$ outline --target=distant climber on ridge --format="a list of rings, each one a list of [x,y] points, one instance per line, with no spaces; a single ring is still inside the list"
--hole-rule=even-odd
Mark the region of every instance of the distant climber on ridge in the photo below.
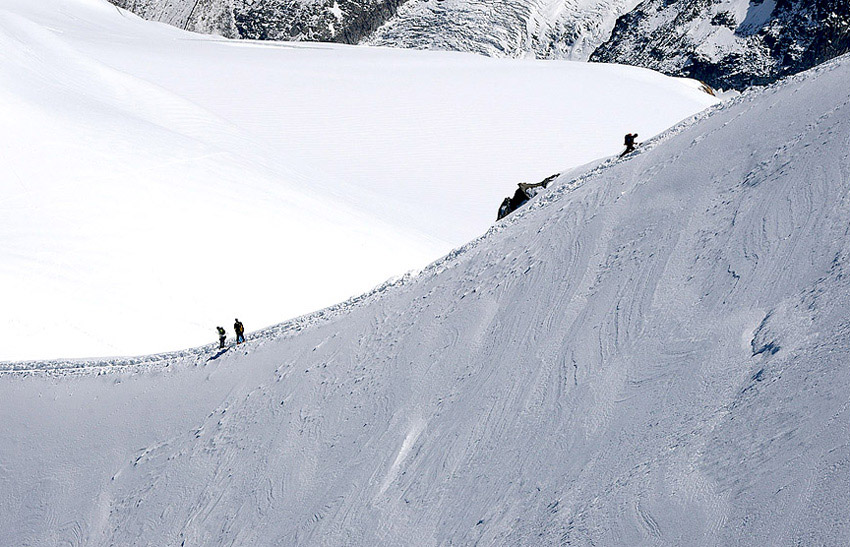
[[[240,322],[237,317],[234,324],[234,330],[236,334],[236,342],[237,344],[245,342],[244,331],[244,327],[241,321]]]
[[[622,157],[631,152],[635,150],[636,144],[636,139],[638,136],[637,132],[633,134],[629,133],[625,135],[624,143],[627,149],[619,156]]]
[[[219,344],[220,342],[219,348],[222,349],[225,347],[226,333],[225,329],[220,326],[216,327],[219,338]]]

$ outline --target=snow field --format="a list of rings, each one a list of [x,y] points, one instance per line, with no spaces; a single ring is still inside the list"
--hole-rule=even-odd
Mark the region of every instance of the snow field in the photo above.
[[[0,5],[0,143],[4,196],[0,206],[0,295],[5,309],[1,361],[141,354],[200,345],[215,339],[215,325],[229,327],[238,316],[250,331],[338,302],[424,265],[486,231],[499,204],[517,185],[618,152],[624,132],[637,129],[645,138],[714,103],[715,99],[677,80],[626,67],[496,60],[469,55],[323,45],[233,41],[188,33],[139,19],[100,0],[3,1]]]
[[[162,366],[150,363],[98,375],[6,371],[0,378],[0,493],[0,543],[247,545],[447,545],[588,545],[842,545],[850,534],[850,501],[845,480],[850,464],[847,356],[850,352],[850,236],[850,102],[844,85],[850,76],[850,58],[844,58],[733,102],[663,135],[623,161],[610,160],[581,175],[563,177],[530,205],[419,274],[306,324],[285,325],[207,362],[196,353]]]

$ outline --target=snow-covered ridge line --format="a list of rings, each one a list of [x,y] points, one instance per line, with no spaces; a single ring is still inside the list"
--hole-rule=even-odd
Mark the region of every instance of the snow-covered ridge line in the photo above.
[[[84,374],[91,373],[98,374],[156,367],[167,367],[177,364],[195,366],[205,363],[220,353],[218,342],[187,349],[148,355],[125,357],[42,360],[0,362],[0,374]],[[340,303],[246,334],[246,342],[235,347],[230,341],[227,350],[249,349],[270,340],[295,335],[304,329],[330,321],[361,306],[367,305],[387,291],[403,285],[412,279],[413,275],[409,273],[397,279],[389,280],[368,292],[351,298]]]
[[[326,323],[384,296],[392,290],[407,286],[426,276],[433,276],[449,268],[464,255],[500,232],[515,224],[531,211],[556,204],[568,193],[588,183],[616,165],[648,152],[703,120],[725,110],[751,100],[767,90],[781,87],[787,82],[804,80],[824,71],[833,70],[839,66],[841,57],[801,73],[790,76],[765,87],[754,87],[735,97],[711,107],[682,121],[658,135],[645,141],[630,155],[622,158],[613,156],[585,172],[565,180],[565,173],[554,180],[547,190],[541,193],[520,209],[492,226],[483,234],[431,263],[418,272],[409,272],[399,278],[386,281],[372,290],[339,303],[248,334],[245,348],[251,348],[279,338],[293,336],[306,329]],[[167,367],[177,364],[196,366],[206,363],[220,352],[216,342],[188,349],[142,356],[83,359],[38,360],[14,362],[0,362],[0,374],[100,374],[155,367]]]
[[[845,58],[839,69],[749,96],[639,153],[584,177],[566,172],[547,195],[437,267],[348,314],[243,352],[229,351],[205,366],[177,366],[130,375],[2,378],[0,411],[0,545],[12,545],[474,545],[839,545],[850,533],[850,493],[845,487],[850,458],[849,389],[850,313],[850,98],[845,91],[850,65]]]
[[[652,139],[646,141],[631,156],[624,158],[612,157],[577,177],[564,181],[562,175],[554,180],[547,191],[541,193],[519,210],[495,224],[484,234],[431,263],[419,272],[410,272],[397,279],[388,280],[372,290],[339,303],[247,334],[245,348],[279,338],[294,335],[307,328],[325,323],[383,296],[387,291],[405,286],[424,276],[435,275],[448,268],[466,253],[491,237],[519,221],[530,210],[548,206],[558,201],[568,192],[586,183],[615,165],[654,147],[719,109],[723,106],[717,105],[702,113],[695,115]],[[18,361],[0,361],[0,374],[73,374],[122,372],[128,369],[158,367],[168,367],[175,364],[201,365],[220,352],[216,341],[205,345],[187,349],[148,355],[121,357]],[[228,349],[239,349],[228,345]]]
[[[0,351],[0,361],[43,360],[158,354],[209,343],[216,325],[238,316],[257,329],[340,302],[412,269],[418,269],[488,230],[496,206],[517,182],[535,180],[615,153],[625,131],[637,128],[645,139],[717,101],[692,84],[634,67],[525,60],[495,60],[468,54],[348,46],[241,41],[190,33],[124,13],[102,0],[14,0],[0,7],[0,117],[6,130],[0,144],[5,153],[0,179],[7,191],[0,207],[0,289],[9,340]],[[237,248],[240,260],[218,259]],[[482,90],[499,90],[486,101],[479,100]],[[281,242],[285,252],[268,252]],[[155,327],[156,336],[139,335]]]

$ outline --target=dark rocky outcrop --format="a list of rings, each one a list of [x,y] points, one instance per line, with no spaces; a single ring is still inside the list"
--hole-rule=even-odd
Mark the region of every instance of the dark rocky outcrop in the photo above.
[[[267,0],[250,3],[241,1],[234,9],[237,30],[240,37],[251,39],[327,41],[354,44],[373,32],[384,22],[395,14],[397,9],[406,0],[341,0],[310,3],[297,0]]]
[[[730,3],[717,0],[647,0],[619,19],[611,37],[591,55],[590,61],[623,63],[651,68],[672,75],[687,76],[702,80],[714,87],[740,89],[753,85],[767,84],[787,75],[799,72],[850,50],[850,4],[845,0],[751,0],[744,10],[733,13]]]
[[[235,38],[270,40],[300,40],[337,42],[353,44],[375,31],[378,27],[395,14],[398,8],[406,0],[323,0],[316,2],[297,0],[108,0],[114,4],[147,19],[164,22],[186,30]]]

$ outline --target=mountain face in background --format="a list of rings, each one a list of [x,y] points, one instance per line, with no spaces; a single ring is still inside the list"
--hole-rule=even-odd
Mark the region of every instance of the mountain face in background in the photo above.
[[[316,2],[295,0],[109,0],[147,19],[165,22],[192,31],[246,39],[332,41],[408,48],[464,51],[499,57],[527,57],[580,60],[637,65],[673,75],[693,77],[720,88],[738,88],[769,83],[850,51],[850,4],[843,0],[695,0],[605,0],[503,0],[495,3],[482,0],[323,0]]]
[[[315,546],[321,545],[668,546],[838,546],[850,539],[850,146],[850,55],[730,99],[646,141],[635,152],[565,171],[522,209],[428,266],[350,300],[250,334],[244,344],[217,349],[211,328],[229,307],[254,331],[259,315],[243,313],[250,299],[277,315],[312,284],[335,288],[391,250],[394,260],[423,237],[400,240],[422,209],[430,226],[460,224],[475,215],[462,201],[496,204],[504,174],[549,167],[619,126],[644,128],[662,110],[708,97],[693,82],[623,65],[486,59],[476,55],[314,44],[274,44],[215,39],[132,18],[101,0],[4,0],[0,5],[0,181],[0,291],[5,351],[28,335],[42,337],[22,349],[67,348],[86,336],[104,340],[115,323],[127,338],[163,340],[180,314],[203,329],[207,345],[155,356],[0,363],[0,546]],[[402,223],[378,209],[394,189],[403,192],[384,209],[403,212]]]
[[[218,35],[231,38],[237,38],[241,37],[236,27],[234,15],[234,2],[230,0],[109,0],[112,4],[132,12],[141,17],[148,20],[162,22],[186,30],[207,34]]]
[[[845,0],[646,0],[618,21],[610,39],[592,54],[590,61],[621,63],[651,68],[668,74],[692,77],[719,88],[742,88],[770,83],[784,76],[802,71],[850,50],[850,4]]]
[[[374,31],[385,21],[393,15],[404,0],[342,0],[311,2],[299,0],[269,0],[256,2],[239,2],[234,11],[238,32],[241,37],[251,39],[324,41],[355,44]]]
[[[749,91],[647,143],[632,155],[557,178],[543,194],[474,241],[414,275],[351,301],[249,336],[248,343],[223,352],[208,346],[144,359],[0,365],[0,545],[315,546],[321,545],[668,546],[694,547],[847,545],[850,534],[850,405],[850,175],[849,58],[843,58],[765,89]],[[225,263],[290,252],[288,242],[249,236],[260,244],[209,262],[197,282]],[[622,68],[572,63],[579,70]],[[414,53],[361,48],[357,53]],[[228,42],[217,46],[251,51]],[[269,284],[269,298],[282,288]]]
[[[640,0],[598,0],[586,2],[571,0],[506,0],[495,3],[487,0],[410,0],[399,9],[398,13],[366,40],[367,44],[420,49],[434,49],[468,51],[496,57],[521,57],[532,56],[543,59],[587,60],[593,50],[609,37],[618,17],[632,9]]]
[[[505,0],[496,4],[482,0],[323,0],[312,2],[301,0],[108,0],[146,19],[163,22],[190,31],[244,39],[329,41],[354,44],[363,41],[375,45],[420,49],[434,49],[471,52],[494,56],[551,58],[585,60],[599,44],[609,37],[618,17],[633,8],[640,0],[592,0],[579,3],[574,0]]]
[[[392,16],[404,0],[324,0],[316,2],[296,0],[108,0],[114,4],[135,13],[143,18],[162,22],[195,32],[220,35],[225,37],[262,40],[339,42],[352,44],[358,42]]]

